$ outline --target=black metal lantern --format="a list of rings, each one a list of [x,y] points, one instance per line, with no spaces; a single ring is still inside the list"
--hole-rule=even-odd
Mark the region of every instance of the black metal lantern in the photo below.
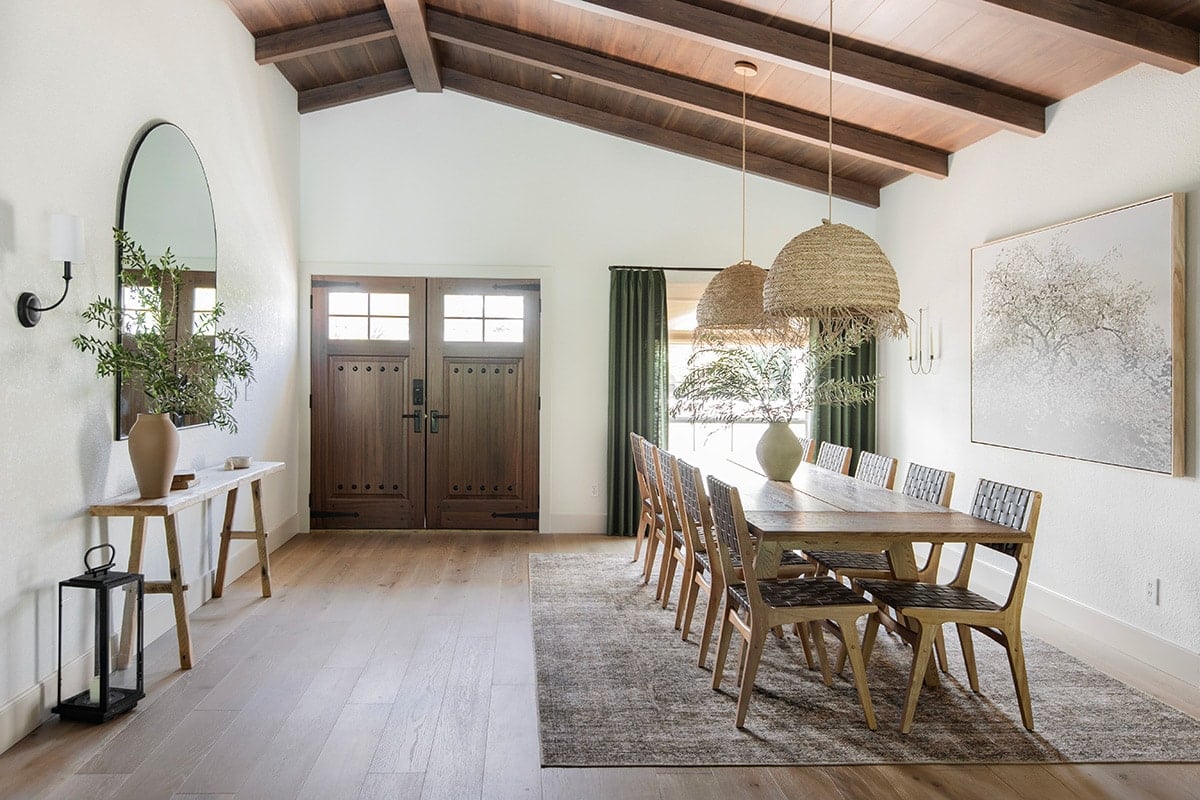
[[[58,680],[57,705],[51,710],[65,719],[99,723],[132,709],[144,695],[143,661],[144,578],[142,574],[113,571],[115,548],[104,543],[85,552],[85,573],[59,583]],[[92,676],[87,689],[63,699],[63,625],[65,596],[71,606],[80,608],[79,617],[91,619],[94,651]],[[87,557],[100,549],[108,549],[110,558],[106,564],[93,568]],[[118,614],[118,627],[114,628],[113,611]],[[73,591],[64,596],[64,589]]]

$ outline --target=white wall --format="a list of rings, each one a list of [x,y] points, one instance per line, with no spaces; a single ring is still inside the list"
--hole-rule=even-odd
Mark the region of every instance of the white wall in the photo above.
[[[880,409],[881,450],[900,457],[957,471],[956,508],[966,508],[979,476],[1043,490],[1045,497],[1033,565],[1030,607],[1089,631],[1178,676],[1200,684],[1200,599],[1194,571],[1200,562],[1200,487],[1195,478],[1200,441],[1195,410],[1199,385],[1195,344],[1188,354],[1187,478],[1179,478],[970,443],[970,250],[983,242],[1175,191],[1188,192],[1188,338],[1196,342],[1196,276],[1200,231],[1200,69],[1183,76],[1145,67],[1132,70],[1052,107],[1047,134],[1037,139],[1001,133],[952,157],[951,177],[941,181],[911,177],[884,190],[878,224],[879,240],[897,268],[906,309],[928,306],[938,329],[941,358],[932,376],[911,376],[903,343],[892,343],[884,349],[885,388]],[[1145,602],[1144,584],[1155,578],[1162,578],[1162,605]]]
[[[604,531],[608,356],[607,350],[609,265],[724,267],[740,259],[740,181],[739,172],[461,95],[405,93],[306,115],[301,122],[301,287],[314,274],[534,277],[542,279],[542,530],[555,531]],[[753,177],[749,178],[749,257],[766,268],[790,237],[818,223],[826,210],[824,195]],[[834,218],[872,232],[875,212],[859,205],[837,203]],[[308,328],[306,296],[301,309],[302,332]]]
[[[254,65],[252,38],[221,0],[164,3],[159,0],[40,0],[0,3],[0,306],[0,359],[6,439],[0,485],[4,521],[0,550],[0,751],[39,722],[53,702],[58,581],[81,571],[83,550],[107,537],[118,547],[120,563],[128,556],[128,524],[103,525],[87,516],[87,505],[134,487],[125,442],[114,442],[114,384],[94,376],[94,362],[70,347],[71,337],[82,329],[79,312],[92,297],[113,292],[115,264],[110,228],[116,224],[122,171],[134,138],[150,121],[165,120],[178,124],[194,142],[211,185],[217,232],[219,297],[227,304],[230,323],[247,328],[259,345],[258,385],[235,410],[242,430],[235,438],[211,428],[182,431],[181,467],[215,464],[234,451],[290,462],[285,476],[264,481],[267,522],[284,540],[295,528],[297,497],[296,449],[296,256],[298,129],[294,92],[274,69]],[[32,330],[20,327],[14,311],[17,295],[30,289],[51,303],[61,291],[61,265],[48,261],[48,216],[59,211],[81,215],[86,228],[86,264],[77,265],[69,299]],[[191,606],[201,603],[213,565],[221,502],[208,514],[181,518],[183,565]],[[150,522],[145,571],[154,579],[167,577],[161,524]],[[147,634],[155,635],[171,622],[166,595],[148,599]],[[79,640],[67,641],[65,659],[82,655]],[[238,543],[234,563],[245,564],[247,543]]]

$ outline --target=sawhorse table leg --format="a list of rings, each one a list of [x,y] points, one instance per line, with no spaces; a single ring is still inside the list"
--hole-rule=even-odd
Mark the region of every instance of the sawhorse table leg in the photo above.
[[[145,581],[144,590],[146,594],[172,594],[181,669],[192,669],[192,649],[189,623],[186,606],[185,593],[189,586],[183,582],[179,545],[175,517],[171,515],[163,517],[169,567],[170,581]],[[136,607],[136,598],[127,595],[125,603],[117,662],[121,669],[126,668],[130,661],[132,642],[135,635],[134,618]],[[146,517],[134,517],[132,530],[128,571],[134,573],[142,573]]]
[[[270,567],[267,537],[262,509],[261,488],[261,479],[251,481],[252,502],[255,526],[254,531],[239,531],[233,529],[233,523],[238,491],[236,486],[228,491],[219,552],[217,569],[213,587],[213,598],[222,597],[226,576],[227,562],[230,541],[236,539],[257,541],[262,597],[267,598],[271,597]]]
[[[136,597],[128,594],[125,597],[121,634],[117,658],[118,669],[125,670],[130,662],[132,642],[135,635],[134,624],[137,602]],[[145,517],[133,517],[129,559],[127,571],[131,573],[142,573],[143,564]]]

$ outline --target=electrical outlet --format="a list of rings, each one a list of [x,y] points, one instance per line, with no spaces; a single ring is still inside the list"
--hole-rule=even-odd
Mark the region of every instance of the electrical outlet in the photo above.
[[[598,497],[598,484],[592,484],[590,491],[592,497]]]
[[[1155,578],[1147,581],[1145,587],[1145,599],[1148,604],[1157,606],[1160,602],[1160,579]]]

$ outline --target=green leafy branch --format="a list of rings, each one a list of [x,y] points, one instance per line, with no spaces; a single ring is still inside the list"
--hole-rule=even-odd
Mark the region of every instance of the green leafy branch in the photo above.
[[[123,286],[129,290],[130,308],[100,296],[83,311],[83,318],[103,335],[78,334],[73,340],[75,348],[96,358],[98,377],[118,376],[145,392],[148,412],[198,416],[227,431],[236,432],[238,427],[232,411],[240,387],[253,381],[257,350],[251,337],[243,329],[219,326],[226,310],[219,301],[211,311],[198,316],[192,331],[192,320],[179,321],[180,296],[188,266],[178,263],[169,249],[155,261],[123,231],[114,228],[114,237],[120,249]]]
[[[828,377],[829,368],[837,359],[854,354],[862,339],[843,336],[813,336],[802,346],[789,336],[772,338],[760,336],[749,342],[712,341],[693,352],[689,362],[689,371],[675,388],[675,402],[671,410],[675,417],[709,420],[727,424],[741,420],[762,420],[774,422],[788,422],[817,405],[842,406],[860,405],[874,400],[878,382],[877,375],[849,378]]]

